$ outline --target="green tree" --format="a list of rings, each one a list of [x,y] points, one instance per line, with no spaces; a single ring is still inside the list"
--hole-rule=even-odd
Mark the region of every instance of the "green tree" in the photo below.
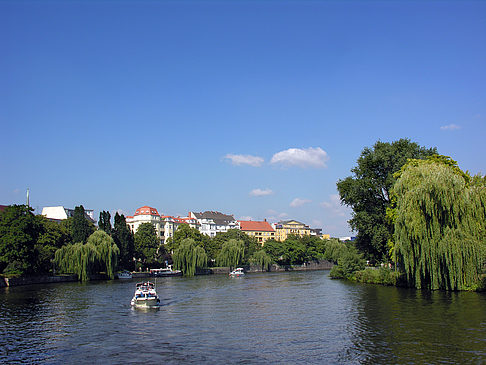
[[[353,245],[345,245],[343,249],[339,251],[339,255],[337,258],[337,265],[333,266],[330,272],[330,276],[334,278],[344,278],[351,279],[355,272],[365,269],[365,261],[362,256],[358,251]]]
[[[88,239],[86,244],[77,243],[64,246],[56,251],[55,256],[55,263],[59,270],[64,273],[73,273],[78,275],[79,280],[86,281],[90,279],[90,275],[104,271],[112,280],[114,277],[114,272],[117,265],[117,259],[119,254],[119,250],[111,237],[103,231],[95,231]]]
[[[477,287],[480,281],[480,276],[485,263],[486,251],[486,190],[481,177],[473,178],[471,183],[467,175],[454,166],[455,161],[444,163],[444,159],[425,161],[412,161],[403,168],[393,190],[396,196],[395,232],[396,251],[399,265],[406,272],[409,285],[417,288],[459,290]]]
[[[244,254],[242,259],[242,263],[248,263],[248,260],[251,256],[260,246],[257,241],[255,237],[250,236],[238,229],[231,229],[226,232],[218,232],[215,237],[211,239],[207,246],[204,247],[207,252],[210,259],[216,258],[222,248],[224,244],[230,240],[235,240],[242,241],[244,246]]]
[[[278,263],[282,263],[284,252],[284,246],[282,242],[274,240],[275,239],[269,239],[271,240],[267,240],[262,248],[269,256],[273,262]]]
[[[90,235],[95,231],[94,224],[87,219],[84,208],[81,204],[81,206],[77,206],[74,210],[72,226],[73,228],[73,241],[78,242],[85,243]]]
[[[112,236],[116,245],[120,248],[119,266],[124,269],[133,270],[135,269],[133,260],[135,253],[135,248],[134,237],[132,233],[126,224],[126,220],[123,214],[121,215],[116,212],[114,219],[114,225],[113,232]]]
[[[22,275],[32,273],[34,269],[34,264],[36,260],[36,252],[35,247],[41,228],[38,220],[34,215],[31,208],[24,205],[13,205],[7,207],[0,214],[0,272],[8,274],[18,274]]]
[[[102,211],[100,213],[98,225],[99,229],[103,230],[104,231],[108,234],[110,235],[112,234],[112,230],[111,221],[110,222],[111,217],[110,213],[107,211]]]
[[[207,264],[207,256],[205,250],[200,246],[196,245],[194,239],[190,238],[185,238],[180,244],[178,248],[174,251],[173,258],[174,268],[182,271],[184,276],[192,276],[196,273],[197,269],[205,267]]]
[[[157,262],[157,255],[160,242],[159,238],[157,236],[154,225],[151,223],[141,223],[134,235],[135,247],[135,257],[141,261],[144,265],[148,265],[150,266]]]
[[[71,236],[68,231],[66,225],[48,219],[43,216],[35,216],[37,217],[40,229],[37,241],[35,245],[36,257],[33,270],[36,273],[47,273],[51,271],[52,267],[52,263],[56,250],[67,244],[71,243]]]
[[[196,245],[199,245],[205,248],[209,246],[210,238],[200,232],[197,228],[193,228],[188,225],[184,223],[179,225],[177,229],[174,233],[173,237],[170,237],[167,241],[166,247],[169,252],[174,252],[187,237],[193,239]]]
[[[241,240],[231,239],[224,243],[223,243],[222,247],[216,258],[216,263],[220,266],[233,268],[241,263],[243,259],[245,250],[244,242]]]
[[[410,159],[421,159],[436,154],[436,148],[428,149],[406,139],[401,139],[392,143],[376,142],[373,148],[365,148],[358,159],[357,164],[351,171],[354,175],[338,181],[337,186],[342,203],[352,208],[353,212],[349,223],[352,229],[357,232],[356,245],[359,250],[364,253],[366,258],[373,262],[378,262],[388,258],[387,241],[393,237],[393,225],[386,219],[386,209],[391,204],[390,192],[395,181],[394,174]]]
[[[255,251],[251,257],[250,262],[254,265],[260,266],[261,270],[264,271],[269,271],[271,266],[273,262],[272,258],[262,249],[258,249],[260,250]]]
[[[301,264],[305,262],[306,258],[306,246],[298,236],[293,235],[289,235],[283,243],[283,263],[289,265]]]

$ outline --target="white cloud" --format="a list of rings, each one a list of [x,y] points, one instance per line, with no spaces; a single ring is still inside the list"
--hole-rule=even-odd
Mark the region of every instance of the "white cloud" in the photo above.
[[[440,127],[441,130],[451,130],[449,131],[461,129],[461,126],[454,124],[448,124],[450,125],[445,125]]]
[[[246,221],[253,221],[253,217],[249,216],[242,216],[237,220]]]
[[[223,158],[231,160],[232,165],[249,165],[255,167],[259,167],[263,164],[264,160],[264,159],[258,156],[244,155],[240,155],[228,154]]]
[[[283,212],[280,213],[272,209],[267,210],[268,218],[266,219],[271,222],[276,222],[288,217],[288,214]]]
[[[265,196],[273,194],[273,191],[270,189],[262,189],[256,188],[258,189],[254,189],[248,194],[251,196],[259,197],[261,196]]]
[[[290,204],[291,207],[298,207],[302,206],[311,202],[311,200],[305,199],[295,198]]]
[[[327,168],[326,162],[330,159],[324,150],[319,147],[315,148],[311,147],[306,149],[291,148],[274,154],[270,162],[270,163],[275,164],[280,164],[286,166],[311,167],[314,168]]]
[[[340,198],[338,194],[334,194],[329,196],[329,200],[321,203],[321,206],[325,208],[327,210],[334,215],[342,217],[346,215],[346,211],[350,209],[342,205],[341,204]]]

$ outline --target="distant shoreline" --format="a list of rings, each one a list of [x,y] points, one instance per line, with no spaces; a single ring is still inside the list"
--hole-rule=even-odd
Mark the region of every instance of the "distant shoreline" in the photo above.
[[[77,282],[78,280],[77,275],[62,275],[56,276],[43,275],[39,276],[10,278],[0,278],[0,287],[12,287],[30,285],[69,282]],[[269,272],[309,271],[322,270],[328,270],[332,268],[333,264],[323,260],[324,261],[312,262],[301,265],[294,265],[280,266],[275,264],[271,265]],[[218,268],[208,268],[198,271],[195,275],[208,275],[227,274],[231,271],[229,267],[222,267]],[[246,272],[250,273],[267,272],[261,269],[261,267],[252,265],[242,265]],[[132,272],[133,278],[138,278],[153,277],[149,272]],[[108,280],[108,278],[103,274],[92,276],[91,280]]]

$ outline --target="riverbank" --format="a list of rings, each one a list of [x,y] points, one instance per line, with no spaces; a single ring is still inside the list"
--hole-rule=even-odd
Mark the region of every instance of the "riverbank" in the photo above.
[[[42,276],[10,278],[0,278],[0,287],[5,287],[53,283],[70,282],[74,282],[78,281],[77,275],[66,275],[52,276],[44,275]],[[333,265],[332,263],[324,260],[314,262],[306,263],[302,265],[289,265],[283,266],[272,264],[268,272],[308,271],[323,270],[330,270]],[[229,267],[218,267],[214,268],[208,268],[197,271],[196,275],[210,275],[227,274],[231,271]],[[267,272],[266,270],[262,270],[261,266],[253,265],[242,265],[246,273],[254,273]],[[149,272],[132,272],[132,278],[145,278],[154,276]],[[101,274],[91,276],[90,280],[108,280],[108,276]]]
[[[78,281],[77,275],[68,275],[52,276],[44,275],[42,276],[24,277],[8,278],[4,277],[0,278],[0,287],[20,286],[24,285],[41,284],[51,283],[70,282]]]

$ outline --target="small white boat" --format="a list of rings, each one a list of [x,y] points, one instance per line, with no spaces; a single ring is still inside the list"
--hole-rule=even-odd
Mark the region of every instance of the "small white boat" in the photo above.
[[[123,271],[119,272],[118,271],[117,277],[118,275],[118,279],[131,279],[132,277],[132,273],[126,270]]]
[[[230,272],[229,274],[230,276],[235,277],[244,276],[245,274],[243,270],[243,268],[236,268],[236,269]]]
[[[137,283],[135,292],[134,296],[131,301],[131,305],[135,307],[154,308],[159,307],[160,300],[156,292],[154,283],[150,282],[144,282],[142,283]]]
[[[156,277],[161,277],[178,276],[182,276],[182,271],[178,270],[172,270],[172,265],[169,265],[167,268],[153,269],[150,270],[151,275],[155,276]]]

